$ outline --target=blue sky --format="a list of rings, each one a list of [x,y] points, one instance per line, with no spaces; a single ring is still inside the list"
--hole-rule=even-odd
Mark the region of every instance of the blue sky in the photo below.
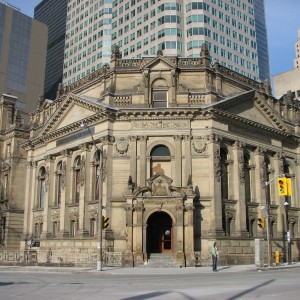
[[[300,10],[300,0],[265,0],[266,16],[268,35],[269,53],[270,57],[271,75],[273,75],[284,72],[293,68],[293,63],[295,56],[295,43],[297,39],[297,29],[300,28],[300,18],[299,14]],[[21,12],[30,16],[33,16],[34,7],[42,1],[39,0],[6,0],[7,2],[21,9]]]

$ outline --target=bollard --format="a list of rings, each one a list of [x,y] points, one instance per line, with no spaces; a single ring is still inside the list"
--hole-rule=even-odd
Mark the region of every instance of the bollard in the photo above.
[[[275,251],[275,261],[277,267],[280,263],[280,253],[277,249],[277,251]]]

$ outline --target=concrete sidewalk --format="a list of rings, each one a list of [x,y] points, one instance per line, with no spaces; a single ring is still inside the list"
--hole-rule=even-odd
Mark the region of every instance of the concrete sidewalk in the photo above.
[[[213,273],[212,268],[210,267],[199,267],[177,268],[161,268],[139,267],[134,268],[110,267],[104,267],[102,271],[98,271],[94,268],[74,267],[64,267],[30,266],[5,266],[1,265],[0,268],[0,273],[3,272],[47,272],[77,274],[104,274],[129,275],[138,275],[136,274],[145,275],[153,275],[166,274],[170,275],[175,274],[188,274],[193,273],[197,274],[206,273]],[[258,268],[254,265],[244,265],[222,266],[218,266],[218,273],[246,272],[247,271],[269,271],[299,267],[300,267],[300,263],[293,263],[292,265],[282,264],[279,266],[269,268],[267,267],[262,268]]]

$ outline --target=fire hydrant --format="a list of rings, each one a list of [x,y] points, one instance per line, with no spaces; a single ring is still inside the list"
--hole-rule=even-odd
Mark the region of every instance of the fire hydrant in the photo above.
[[[280,263],[280,253],[277,249],[277,251],[275,251],[275,261],[277,267]]]

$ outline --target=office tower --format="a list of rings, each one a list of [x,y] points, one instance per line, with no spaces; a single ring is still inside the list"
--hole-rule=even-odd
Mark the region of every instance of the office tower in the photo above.
[[[264,0],[254,0],[255,23],[256,30],[257,46],[258,59],[259,73],[259,78],[261,81],[265,81],[266,79],[270,79],[270,72],[269,57],[268,46],[267,33],[265,17],[265,13]]]
[[[278,74],[273,76],[274,90],[274,96],[278,98],[280,98],[287,93],[289,98],[290,97],[294,99],[300,100],[300,44],[300,29],[298,29],[298,36],[295,45],[295,51],[294,68],[285,72]]]
[[[154,55],[157,50],[164,50],[165,55],[169,54],[190,57],[199,56],[201,44],[207,43],[213,60],[217,60],[223,65],[253,79],[259,79],[259,57],[258,52],[267,49],[267,45],[262,42],[266,39],[266,34],[264,18],[264,3],[260,0],[260,6],[251,0],[208,0],[199,2],[181,1],[167,3],[155,0],[139,1],[126,1],[120,4],[114,0],[112,14],[112,44],[117,43],[121,48],[123,57],[141,57],[145,55]],[[267,67],[262,79],[269,78]],[[261,61],[268,61],[267,50]],[[259,35],[256,34],[257,29],[256,22],[259,27]]]
[[[55,99],[56,93],[58,86],[62,82],[63,72],[64,53],[65,39],[66,25],[67,5],[67,0],[44,0],[36,6],[34,12],[34,18],[48,26],[48,37],[47,56],[45,78],[44,97],[50,99]]]
[[[269,77],[268,52],[263,0],[207,0],[195,2],[188,1],[128,0],[121,1],[117,0],[86,1],[72,0],[68,5],[67,29],[64,68],[64,83],[68,85],[76,81],[105,64],[110,62],[110,44],[120,46],[123,58],[140,58],[144,56],[155,56],[158,50],[163,50],[164,55],[172,55],[188,57],[199,57],[201,45],[207,42],[211,55],[212,62],[218,60],[220,64],[253,79],[263,81]]]
[[[28,113],[36,109],[38,99],[44,88],[44,78],[46,57],[47,33],[47,27],[43,24],[21,13],[18,9],[7,4],[0,3],[0,93],[7,94],[11,94],[17,97],[16,109]]]
[[[63,81],[64,85],[69,85],[98,69],[105,64],[109,64],[111,56],[111,30],[112,0],[85,0],[87,1],[73,0],[68,1],[65,44],[64,67]]]

